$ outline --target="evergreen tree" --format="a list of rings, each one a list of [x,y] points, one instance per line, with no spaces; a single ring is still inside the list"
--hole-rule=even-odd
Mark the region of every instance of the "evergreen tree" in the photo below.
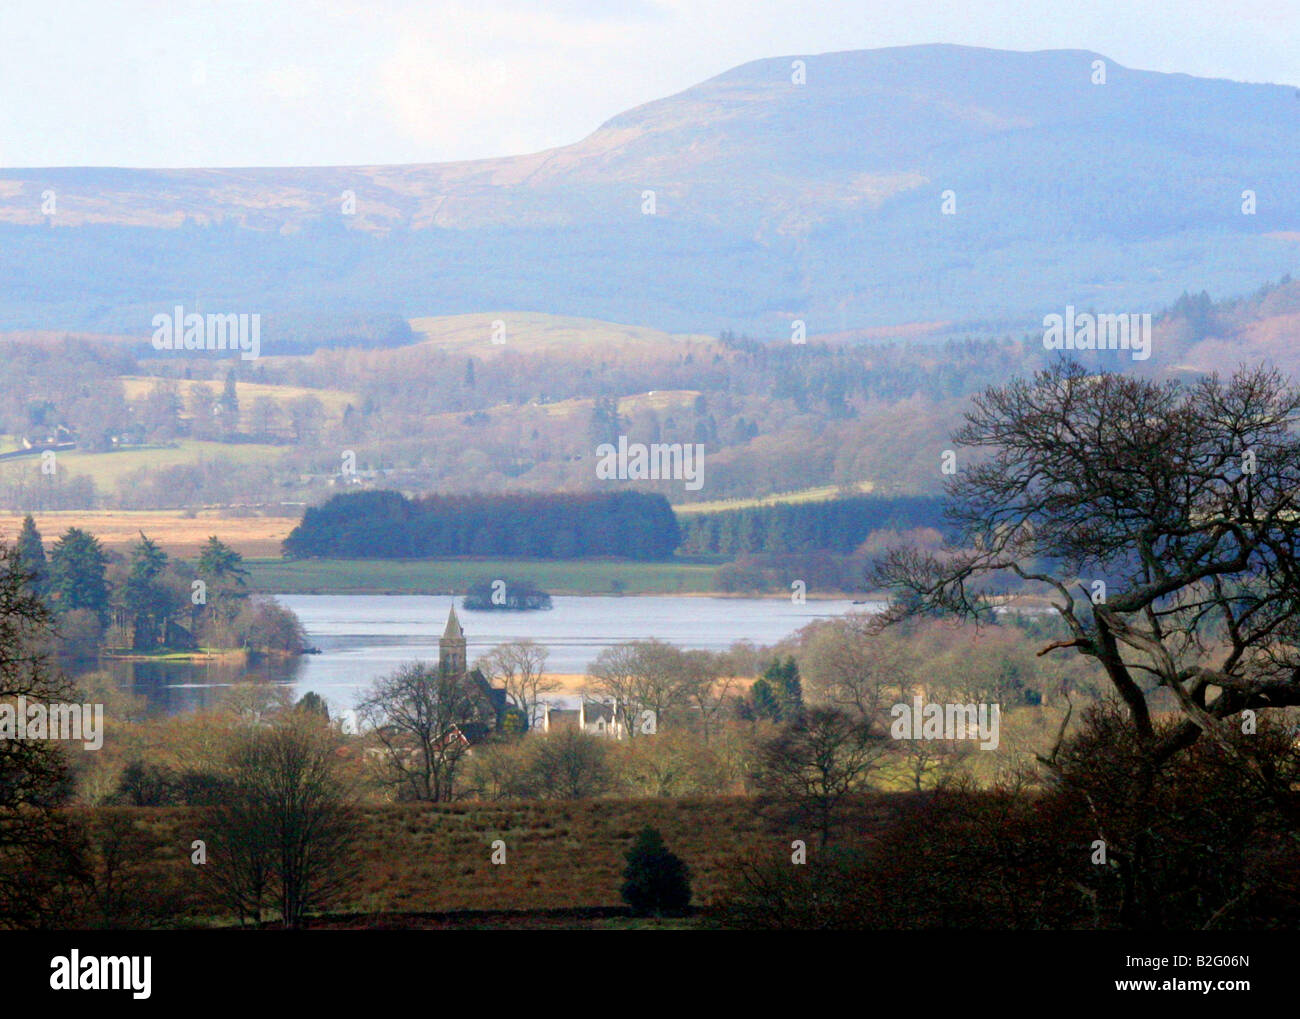
[[[330,717],[327,702],[315,691],[307,691],[295,705],[295,710],[311,716],[318,717],[328,724]]]
[[[792,656],[783,660],[776,658],[771,661],[760,678],[751,686],[751,697],[756,715],[780,721],[791,721],[799,717],[803,709],[802,685],[797,664]]]
[[[236,373],[234,369],[230,369],[227,373],[220,402],[223,415],[228,415],[232,422],[236,421],[239,409],[239,401],[237,395],[237,386]]]
[[[780,717],[781,703],[771,683],[765,677],[761,677],[752,684],[750,691],[750,696],[755,717],[762,719],[769,719],[776,720]]]
[[[627,863],[623,873],[624,881],[621,888],[621,895],[636,915],[669,915],[682,912],[689,904],[691,896],[689,868],[681,859],[667,849],[659,831],[647,825],[639,834],[625,856]]]
[[[24,519],[16,546],[18,568],[31,575],[30,585],[33,592],[39,596],[44,594],[48,578],[48,563],[41,536],[36,527],[33,517],[29,514]]]
[[[144,634],[137,633],[138,646],[152,647],[165,638],[165,626],[167,621],[179,607],[173,589],[163,582],[163,575],[168,563],[168,556],[156,543],[141,533],[141,541],[131,548],[130,569],[121,594],[121,606],[129,618],[147,629]]]
[[[157,577],[167,566],[168,557],[158,544],[140,532],[141,541],[131,548],[132,556],[130,578],[142,581],[150,581]]]
[[[788,657],[781,669],[780,687],[778,689],[778,696],[781,702],[781,716],[783,720],[791,720],[797,718],[803,710],[803,699],[801,679],[798,667],[793,657]]]
[[[198,562],[199,573],[206,579],[226,582],[243,587],[249,572],[244,568],[242,555],[221,541],[215,536],[210,536],[200,555]]]
[[[95,613],[102,624],[107,622],[109,601],[106,573],[107,558],[99,541],[83,529],[70,527],[53,546],[49,562],[49,590],[60,613],[82,608]]]

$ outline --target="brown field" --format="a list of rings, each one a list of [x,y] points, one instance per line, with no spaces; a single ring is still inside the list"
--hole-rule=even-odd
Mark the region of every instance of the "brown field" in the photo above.
[[[305,396],[314,396],[319,399],[330,417],[340,417],[348,403],[359,403],[357,393],[333,389],[311,389],[303,387],[236,381],[236,396],[240,405],[240,427],[247,429],[251,427],[251,405],[258,397],[268,397],[286,411],[292,400]],[[127,401],[140,400],[159,383],[156,378],[139,376],[119,376]],[[188,408],[193,388],[205,384],[217,396],[221,395],[224,383],[220,380],[195,380],[181,379],[174,381],[180,395]]]
[[[369,916],[469,910],[536,910],[621,906],[619,891],[624,853],[638,830],[648,824],[660,829],[667,845],[691,867],[694,906],[706,907],[717,902],[735,880],[741,860],[788,858],[792,839],[804,839],[813,854],[817,841],[813,830],[773,819],[750,797],[701,797],[681,799],[542,801],[368,807],[363,809],[362,872],[353,892],[335,906],[335,913]],[[177,850],[166,859],[184,875],[192,874],[188,848],[200,823],[201,811],[191,808],[130,809],[130,813]],[[837,838],[843,843],[868,839],[883,829],[904,797],[874,797],[857,799],[844,814]],[[506,864],[491,864],[492,842],[499,838],[506,843]]]
[[[201,511],[194,517],[187,517],[182,510],[167,511],[75,511],[34,513],[36,524],[48,548],[69,526],[88,530],[108,548],[119,551],[138,541],[141,532],[159,543],[168,554],[184,557],[194,557],[212,534],[248,558],[279,556],[281,543],[298,521],[298,516],[259,516],[237,517]],[[22,526],[23,514],[3,513],[0,517],[0,541],[13,542]]]

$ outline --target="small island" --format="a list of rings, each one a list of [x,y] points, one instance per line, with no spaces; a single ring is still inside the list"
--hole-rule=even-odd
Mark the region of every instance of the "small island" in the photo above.
[[[480,611],[527,611],[552,609],[551,596],[531,582],[524,580],[514,581],[498,579],[475,582],[468,588],[462,602],[464,609]]]

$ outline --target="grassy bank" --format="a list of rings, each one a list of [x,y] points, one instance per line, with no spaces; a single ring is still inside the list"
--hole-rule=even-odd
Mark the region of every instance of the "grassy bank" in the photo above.
[[[552,595],[669,594],[702,594],[712,590],[716,564],[675,561],[656,563],[595,560],[573,561],[483,559],[370,560],[312,560],[248,559],[249,585],[254,591],[295,594],[461,594],[472,582],[497,580],[531,581]]]

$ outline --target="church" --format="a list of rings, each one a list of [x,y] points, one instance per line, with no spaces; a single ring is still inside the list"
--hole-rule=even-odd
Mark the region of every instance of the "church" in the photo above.
[[[440,675],[454,677],[467,684],[478,694],[484,706],[483,721],[461,724],[460,729],[470,743],[479,742],[491,732],[503,730],[509,707],[505,688],[493,686],[478,668],[468,669],[467,641],[453,602],[439,645],[438,670]]]

